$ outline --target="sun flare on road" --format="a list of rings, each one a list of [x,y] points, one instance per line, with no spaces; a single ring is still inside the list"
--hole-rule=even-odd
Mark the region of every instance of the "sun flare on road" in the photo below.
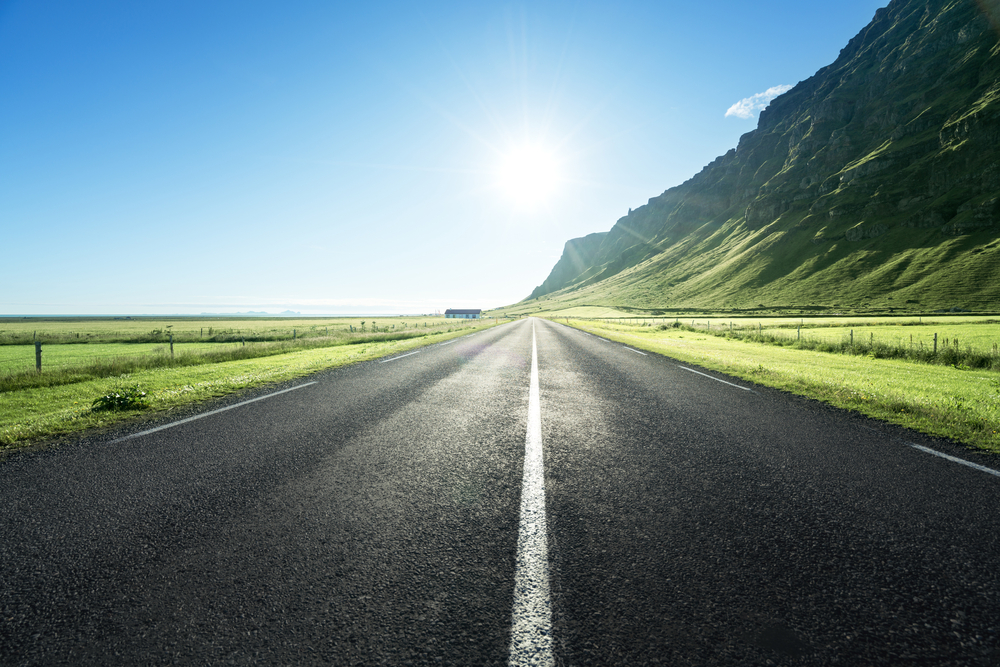
[[[497,171],[498,185],[504,195],[520,208],[532,208],[545,203],[555,191],[560,179],[559,164],[554,155],[543,147],[534,145],[524,145],[512,149],[503,156]]]

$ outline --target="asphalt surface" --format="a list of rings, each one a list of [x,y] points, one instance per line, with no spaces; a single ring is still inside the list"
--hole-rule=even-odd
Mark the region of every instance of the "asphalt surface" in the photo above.
[[[559,665],[1000,665],[1000,477],[917,451],[911,442],[969,459],[959,448],[809,401],[651,355],[543,320],[524,320],[396,358],[333,370],[310,378],[208,407],[229,409],[143,435],[151,423],[9,457],[0,470],[0,665],[176,664],[495,665],[508,663],[528,416],[533,326],[537,344],[553,660]]]

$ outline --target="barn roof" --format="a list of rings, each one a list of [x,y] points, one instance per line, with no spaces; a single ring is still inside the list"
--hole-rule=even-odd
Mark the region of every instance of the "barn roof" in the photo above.
[[[457,315],[462,314],[481,314],[481,309],[447,309],[445,312],[446,315],[451,314]]]

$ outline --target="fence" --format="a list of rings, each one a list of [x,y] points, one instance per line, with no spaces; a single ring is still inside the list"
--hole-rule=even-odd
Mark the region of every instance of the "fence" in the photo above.
[[[654,327],[662,329],[681,328],[741,340],[835,353],[850,354],[889,359],[893,358],[956,366],[960,368],[984,368],[1000,370],[1000,342],[974,345],[962,342],[962,338],[954,334],[943,335],[938,332],[927,332],[922,334],[896,335],[880,334],[852,329],[833,335],[823,333],[823,327],[808,327],[803,324],[792,327],[770,327],[764,330],[763,323],[750,324],[707,320],[671,318],[629,318],[610,322],[640,327]],[[929,326],[921,324],[922,331]]]

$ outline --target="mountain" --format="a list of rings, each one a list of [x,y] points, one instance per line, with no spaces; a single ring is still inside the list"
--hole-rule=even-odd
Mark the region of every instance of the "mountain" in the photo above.
[[[777,98],[760,114],[757,129],[742,136],[738,145],[686,182],[667,191],[617,221],[610,231],[570,240],[550,275],[528,298],[552,298],[565,305],[604,305],[652,310],[777,308],[824,309],[1000,309],[1000,5],[998,0],[894,0],[842,50],[836,61]]]

